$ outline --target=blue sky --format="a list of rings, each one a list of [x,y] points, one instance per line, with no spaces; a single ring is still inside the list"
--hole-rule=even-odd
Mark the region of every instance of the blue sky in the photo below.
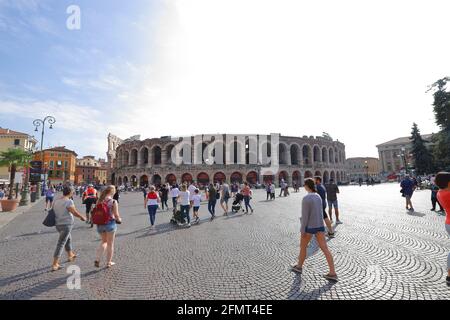
[[[437,132],[432,113],[431,93],[425,93],[427,86],[442,77],[450,75],[450,64],[441,53],[450,51],[450,43],[443,41],[441,30],[447,30],[447,14],[450,10],[450,3],[446,0],[414,1],[304,0],[74,0],[0,0],[0,126],[33,134],[32,120],[50,114],[56,117],[55,129],[46,135],[45,146],[65,145],[80,154],[105,157],[107,136],[109,132],[124,138],[139,134],[144,138],[172,135],[177,136],[207,133],[267,134],[276,133],[293,136],[320,135],[325,132],[346,144],[347,156],[378,156],[375,145],[410,133],[413,121],[417,122],[423,133]],[[73,4],[81,8],[81,30],[66,29],[67,7]]]

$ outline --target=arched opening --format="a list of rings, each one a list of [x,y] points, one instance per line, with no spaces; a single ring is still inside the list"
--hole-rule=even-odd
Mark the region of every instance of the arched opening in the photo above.
[[[311,163],[311,147],[307,145],[304,145],[302,149],[302,151],[303,161],[304,165],[310,165]]]
[[[242,174],[239,172],[234,172],[231,176],[230,178],[230,182],[233,183],[242,183],[243,181]]]
[[[305,180],[307,178],[312,178],[313,176],[312,172],[310,171],[306,171],[304,175]]]
[[[327,163],[328,163],[328,153],[326,147],[323,147],[322,150],[322,162]]]
[[[320,157],[321,155],[320,150],[318,146],[314,146],[313,151],[313,160],[316,164],[316,162],[320,162],[321,161]]]
[[[165,179],[166,183],[167,183],[172,186],[172,185],[176,184],[177,180],[175,175],[173,174],[168,174]]]
[[[291,159],[291,164],[294,165],[300,165],[299,156],[299,148],[296,144],[292,145],[290,149]]]
[[[263,183],[266,185],[270,183],[273,183],[274,179],[274,175],[270,175],[266,174],[267,175],[263,175]]]
[[[219,183],[221,184],[226,182],[226,177],[224,173],[222,172],[218,172],[214,174],[213,178],[213,182],[215,183]]]
[[[332,181],[336,182],[335,176],[335,172],[333,171],[331,171],[330,176],[330,180],[334,180]]]
[[[338,156],[338,152],[336,148],[334,153],[335,155],[335,163],[338,163],[338,159],[339,161]]]
[[[138,151],[135,149],[134,148],[131,152],[131,166],[137,166],[138,162]]]
[[[323,183],[327,184],[328,182],[329,184],[329,175],[328,171],[324,171],[323,178]]]
[[[188,184],[192,183],[193,179],[192,175],[189,173],[184,173],[182,176],[181,182],[184,183],[188,183]]]
[[[161,185],[161,180],[162,182],[161,176],[157,174],[155,174],[154,176],[153,174],[152,180],[152,184],[157,187]]]
[[[149,161],[149,151],[147,147],[145,147],[141,149],[140,152],[141,165],[145,165],[144,166],[148,165]]]
[[[147,175],[143,175],[142,177],[141,175],[140,182],[140,186],[143,187],[148,187],[149,185],[149,179]]]
[[[132,187],[136,187],[138,186],[138,182],[137,177],[133,175],[132,177],[131,175],[131,179],[130,182]]]
[[[333,149],[329,149],[329,159],[330,163],[333,163],[334,161],[334,153]]]
[[[314,176],[318,176],[322,178],[322,176],[321,172],[317,170],[317,172],[316,170]]]
[[[123,184],[126,185],[129,183],[129,180],[127,176],[126,175],[123,179]]]
[[[170,145],[166,147],[167,163],[169,165],[170,165],[174,164],[175,156],[177,155],[172,155],[173,150],[175,146],[174,145]]]
[[[278,177],[278,181],[281,185],[281,183],[283,179],[285,183],[288,183],[288,178],[289,176],[287,172],[285,171],[281,171],[280,173],[279,171]]]
[[[300,171],[294,171],[292,175],[292,182],[297,184],[297,186],[300,186],[301,184],[301,175]]]
[[[281,143],[279,145],[279,163],[282,165],[286,165],[288,164],[287,153],[287,149],[285,145]]]
[[[154,147],[152,151],[153,153],[153,165],[161,165],[162,161],[162,152],[161,147],[157,146],[155,147]]]
[[[339,171],[337,172],[336,173],[336,180],[339,184],[341,182],[341,178],[340,180],[341,176]]]
[[[119,177],[117,182],[118,186],[121,186],[123,183],[122,177]]]
[[[130,159],[130,153],[127,151],[125,151],[124,154],[124,166],[129,166],[130,162],[129,163]]]
[[[205,186],[209,184],[210,180],[208,173],[202,172],[197,175],[197,183],[202,186]]]
[[[246,181],[250,184],[253,185],[257,183],[257,173],[254,171],[252,171],[248,173],[246,177]]]

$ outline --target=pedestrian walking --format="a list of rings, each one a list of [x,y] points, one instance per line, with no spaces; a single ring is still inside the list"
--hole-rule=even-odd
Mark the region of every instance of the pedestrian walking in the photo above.
[[[97,231],[101,237],[101,241],[96,253],[96,259],[94,263],[95,267],[99,268],[102,258],[106,250],[106,266],[109,268],[116,264],[112,260],[114,252],[114,246],[115,236],[117,229],[117,224],[121,224],[122,222],[119,211],[118,204],[113,198],[113,196],[116,192],[115,187],[111,185],[106,188],[101,194],[97,202],[97,205],[105,205],[108,211],[109,218],[106,224],[97,225]]]
[[[148,193],[146,198],[144,201],[144,208],[147,208],[150,218],[150,225],[151,223],[150,229],[154,229],[156,214],[158,207],[159,207],[160,197],[156,191],[155,187],[151,186]]]
[[[195,189],[194,194],[193,198],[192,196],[193,202],[193,218],[195,223],[198,223],[200,219],[198,215],[199,210],[201,203],[201,195],[199,191],[199,189]]]
[[[230,198],[230,188],[228,184],[224,183],[221,188],[220,193],[220,204],[222,208],[224,211],[224,216],[227,216],[229,208],[228,206],[228,202]]]
[[[339,218],[339,210],[338,205],[337,194],[339,193],[339,189],[337,185],[334,183],[334,179],[330,179],[330,183],[326,186],[327,197],[328,209],[329,217],[331,222],[333,221],[332,217],[332,213],[333,209],[334,208],[336,219],[336,225],[342,223]]]
[[[307,255],[307,247],[313,236],[315,235],[319,247],[324,254],[328,264],[329,270],[328,274],[324,275],[325,278],[332,281],[337,281],[338,279],[335,269],[334,262],[332,255],[328,248],[324,233],[325,231],[323,216],[323,206],[321,197],[317,193],[316,187],[314,182],[311,178],[305,179],[305,189],[307,194],[302,201],[302,207],[300,221],[301,219],[300,238],[300,251],[297,263],[291,267],[293,272],[302,273],[302,269]]]
[[[239,188],[237,183],[235,181],[231,186],[231,196],[234,198],[238,192],[238,190]]]
[[[436,203],[439,204],[440,209],[439,212],[445,211],[444,210],[441,205],[437,198],[437,194],[439,190],[439,188],[434,182],[431,186],[431,199],[432,207],[431,211],[435,211],[436,209]]]
[[[270,198],[271,200],[271,183],[268,183],[266,187],[266,200],[267,202]]]
[[[211,221],[214,220],[215,216],[215,208],[217,201],[217,195],[218,193],[216,189],[212,183],[211,183],[208,188],[207,192],[208,198],[208,210],[211,215]]]
[[[120,192],[118,187],[116,185],[115,187],[116,191],[113,197],[113,201],[114,199],[118,204],[119,202],[120,196]]]
[[[183,184],[179,193],[177,202],[180,203],[181,213],[182,217],[187,219],[187,226],[189,227],[191,226],[190,221],[190,192],[186,189],[188,189],[186,185],[187,184]]]
[[[242,193],[244,197],[244,201],[246,209],[245,215],[246,214],[248,214],[248,208],[250,208],[252,214],[254,211],[254,210],[250,204],[252,193],[252,191],[248,183],[246,181],[242,190]]]
[[[172,199],[173,210],[174,214],[176,212],[177,204],[178,199],[180,191],[176,184],[173,184],[170,190],[169,194]]]
[[[280,192],[279,197],[281,197],[284,192],[285,184],[285,183],[284,179],[281,179],[280,186]]]
[[[46,198],[46,204],[45,211],[47,211],[52,207],[56,191],[53,185],[47,189],[45,194]]]
[[[441,172],[436,175],[435,180],[436,185],[440,188],[437,195],[437,199],[444,209],[446,214],[445,227],[448,234],[450,236],[450,172]],[[446,280],[447,286],[450,286],[450,251],[447,257],[447,275]]]
[[[85,204],[86,208],[86,223],[91,225],[92,228],[92,222],[90,218],[90,213],[93,205],[96,203],[97,199],[97,191],[93,186],[91,183],[83,194],[83,203]]]
[[[413,211],[414,211],[414,209],[411,200],[414,190],[414,183],[413,181],[407,173],[404,178],[400,183],[402,196],[405,197],[406,203],[406,210]]]
[[[167,210],[169,209],[167,201],[168,201],[168,195],[169,191],[168,186],[167,184],[163,184],[161,187],[160,191],[161,197],[161,209],[163,210]]]
[[[327,227],[328,231],[328,236],[331,238],[335,237],[334,236],[334,231],[330,220],[326,212],[327,201],[326,200],[326,189],[323,185],[322,183],[322,179],[320,176],[316,176],[315,179],[315,184],[317,192],[321,198],[322,199],[323,213],[323,218]]]
[[[59,234],[57,245],[53,256],[52,271],[56,271],[62,268],[61,267],[59,261],[64,247],[67,254],[69,262],[73,262],[77,255],[73,252],[71,232],[74,224],[74,216],[83,221],[87,220],[76,209],[74,202],[70,199],[73,195],[73,189],[66,187],[63,190],[63,196],[53,202],[53,209],[55,213],[55,227]]]
[[[275,200],[275,185],[272,183],[270,183],[270,190],[271,196],[271,200]]]

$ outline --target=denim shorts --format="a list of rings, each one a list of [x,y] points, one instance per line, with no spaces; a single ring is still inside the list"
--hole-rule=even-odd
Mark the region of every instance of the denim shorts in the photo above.
[[[54,201],[54,197],[48,196],[46,196],[46,202],[53,202]]]
[[[193,210],[194,212],[198,212],[200,207],[198,206],[193,206]]]
[[[307,226],[305,232],[311,234],[316,234],[318,232],[325,232],[325,227],[313,228],[309,228]]]
[[[333,207],[336,209],[338,209],[338,201],[336,200],[333,201],[327,200],[328,206],[331,209]]]
[[[116,232],[117,230],[117,225],[115,221],[116,220],[112,220],[112,221],[105,225],[97,225],[97,231],[99,234],[104,233]]]

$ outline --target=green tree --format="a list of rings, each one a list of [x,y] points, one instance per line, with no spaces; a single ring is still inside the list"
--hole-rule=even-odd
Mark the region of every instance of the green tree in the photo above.
[[[27,165],[32,158],[32,154],[21,149],[7,149],[9,150],[0,153],[0,167],[9,167],[10,171],[10,185],[9,189],[8,200],[12,200],[15,180],[15,175],[18,168],[27,166]]]
[[[441,130],[433,137],[434,147],[433,154],[434,160],[434,164],[437,170],[450,170],[450,93],[447,89],[447,84],[450,80],[449,76],[440,79],[430,86],[428,91],[435,90],[433,94],[434,101],[433,102],[433,109],[435,116],[435,121]]]
[[[413,156],[415,165],[416,173],[420,175],[426,174],[431,172],[433,168],[432,163],[432,156],[430,152],[425,145],[425,142],[422,137],[419,129],[416,123],[413,123],[413,125],[410,139],[412,144],[412,150],[411,152]]]

